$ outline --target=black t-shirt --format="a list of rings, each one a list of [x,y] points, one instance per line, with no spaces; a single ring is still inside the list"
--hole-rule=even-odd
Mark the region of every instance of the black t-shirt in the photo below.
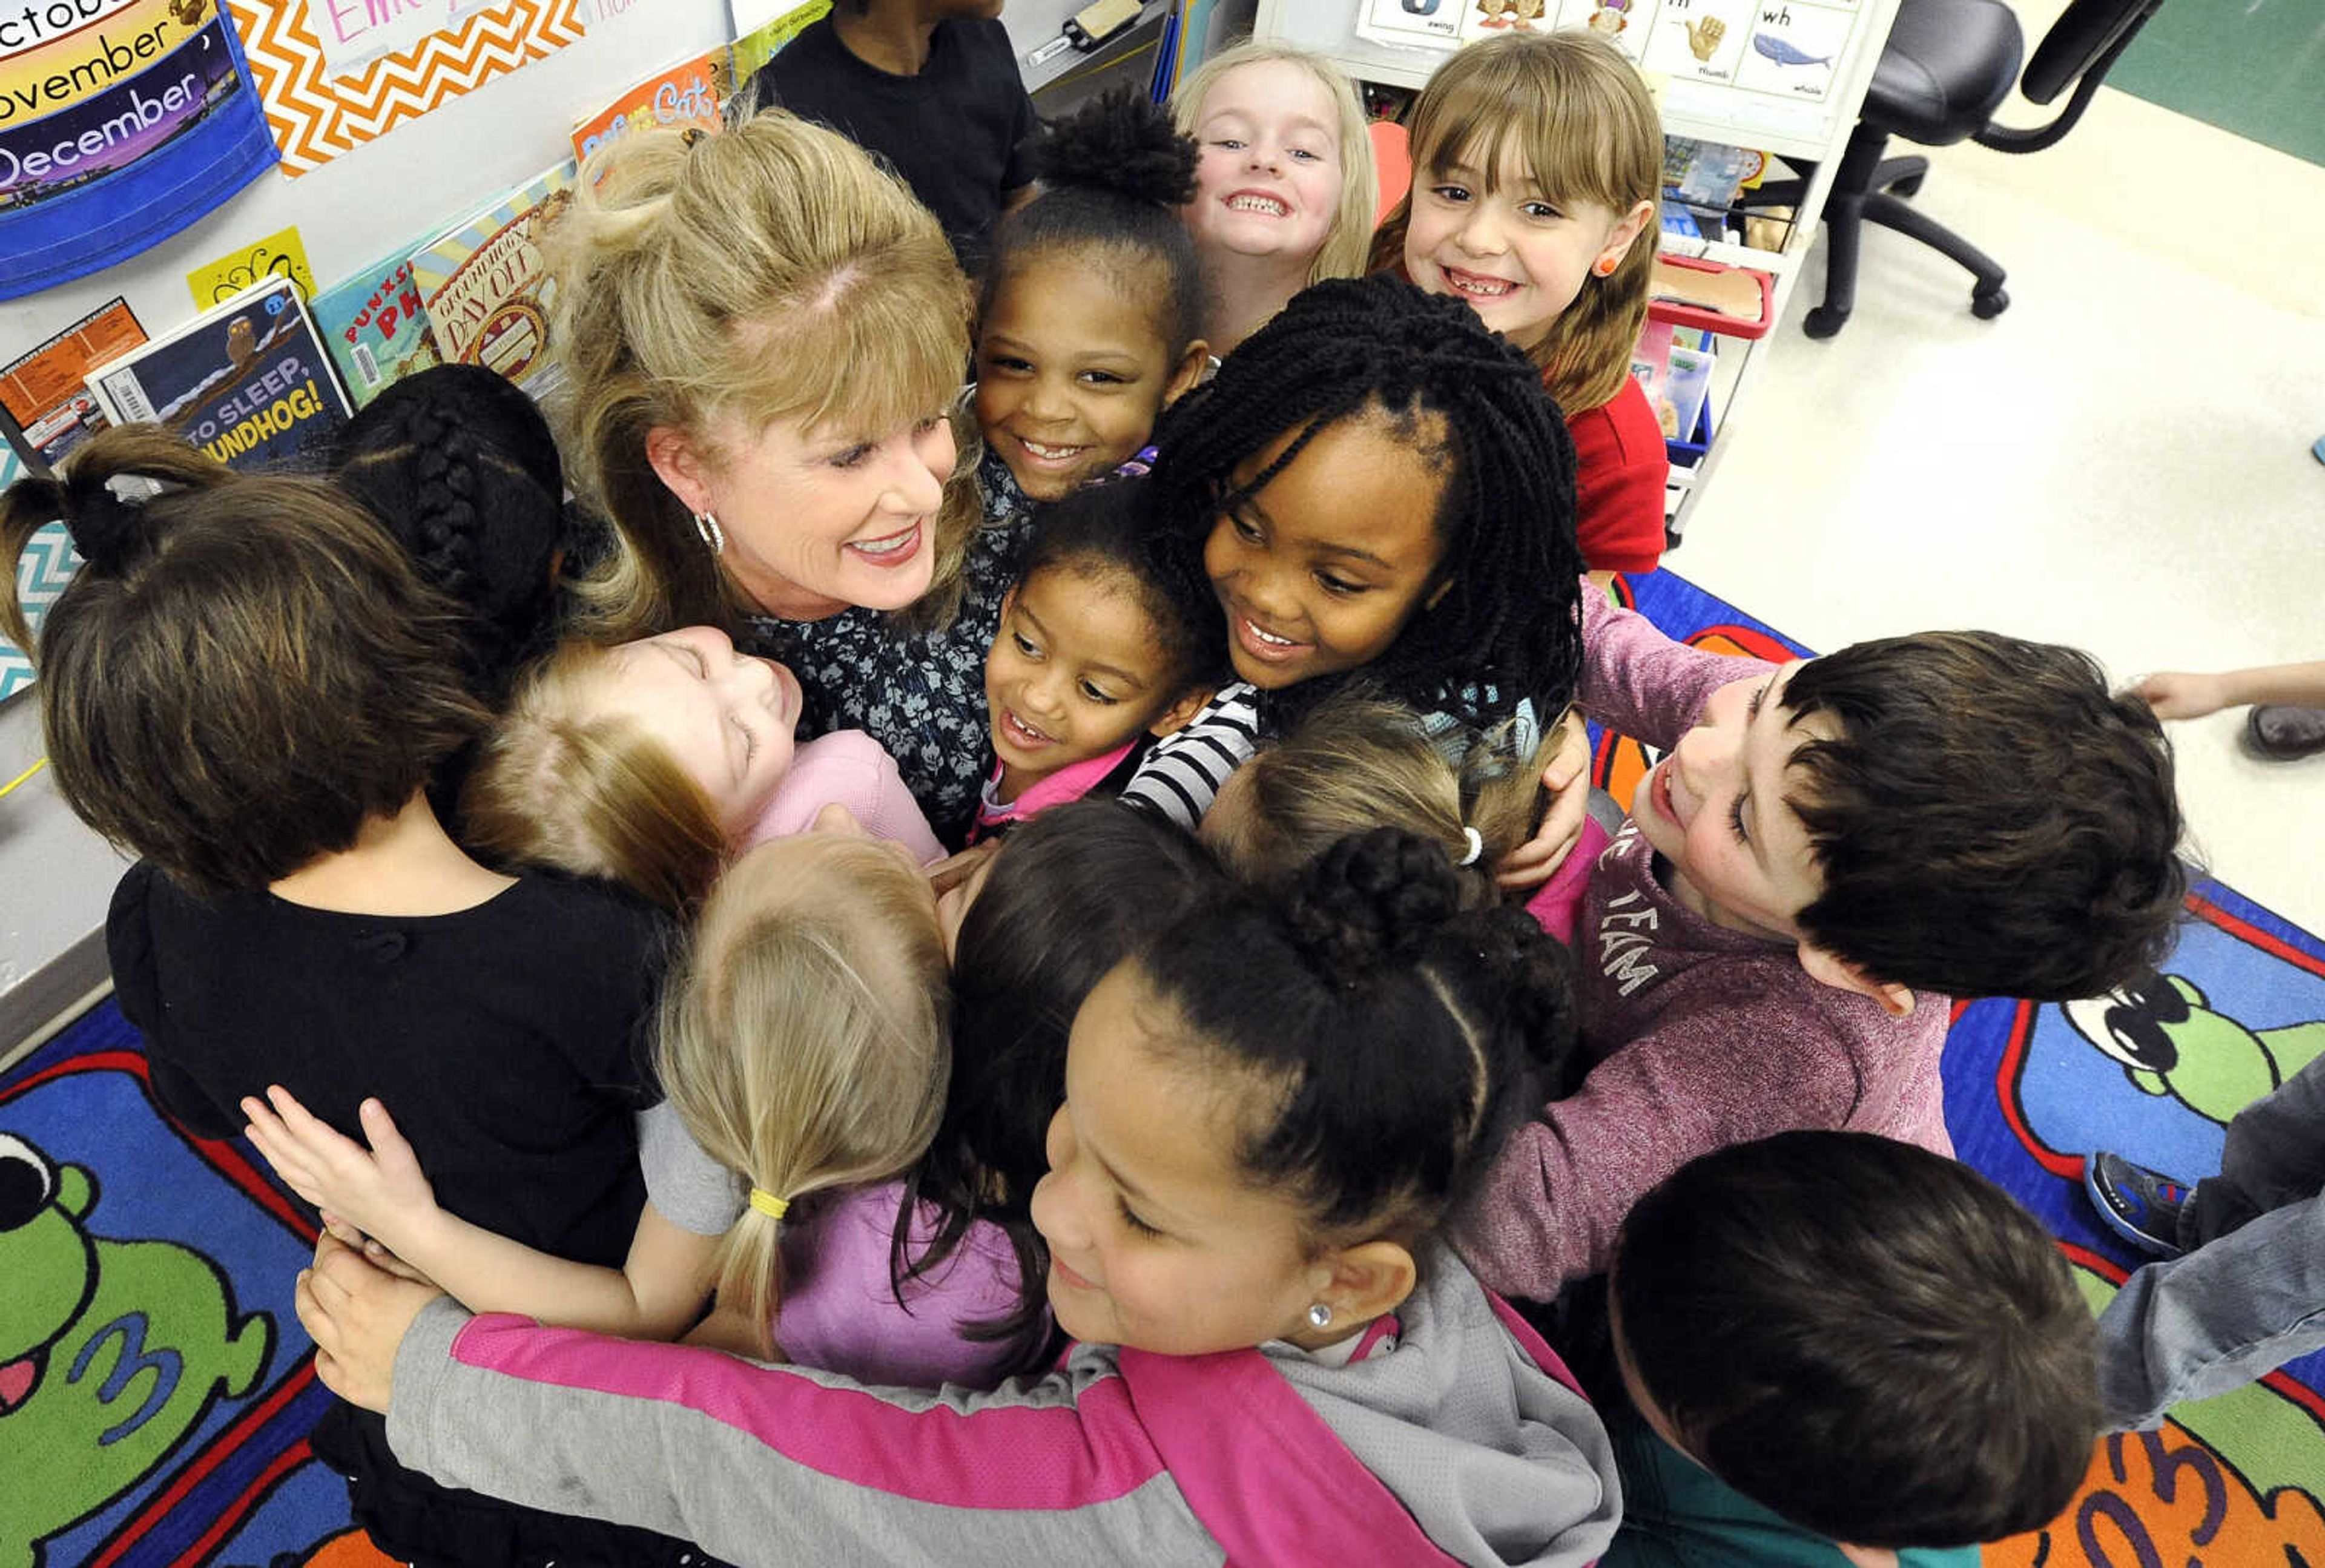
[[[635,1112],[655,1096],[645,1047],[669,934],[662,915],[613,886],[531,875],[475,908],[434,917],[388,917],[318,911],[261,892],[198,899],[141,861],[116,887],[107,926],[108,951],[123,1015],[144,1034],[153,1086],[165,1110],[199,1137],[236,1137],[245,1123],[237,1102],[279,1082],[338,1130],[360,1137],[357,1105],[375,1094],[386,1105],[448,1211],[536,1248],[580,1262],[617,1267],[624,1262],[644,1197],[635,1150]],[[398,1556],[431,1563],[676,1561],[675,1543],[584,1520],[566,1521],[441,1488],[393,1463],[379,1417],[336,1405],[314,1433],[317,1452],[351,1476],[358,1518]]]
[[[839,132],[891,163],[940,220],[965,270],[974,274],[982,265],[1005,193],[1030,183],[1029,142],[1038,125],[1007,33],[998,21],[949,20],[936,24],[926,65],[916,76],[895,76],[866,63],[845,48],[826,16],[811,24],[773,56],[754,77],[760,108],[778,106]]]

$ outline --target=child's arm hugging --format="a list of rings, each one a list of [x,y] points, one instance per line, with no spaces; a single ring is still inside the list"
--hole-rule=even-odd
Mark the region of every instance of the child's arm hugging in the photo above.
[[[368,1149],[314,1117],[287,1090],[276,1085],[267,1090],[272,1106],[250,1097],[242,1101],[246,1135],[285,1183],[324,1213],[327,1225],[345,1242],[349,1226],[477,1312],[514,1312],[555,1324],[644,1339],[672,1339],[692,1323],[709,1295],[716,1237],[699,1237],[664,1220],[649,1203],[642,1211],[628,1257],[619,1270],[560,1259],[470,1223],[441,1209],[411,1146],[377,1099],[366,1099],[359,1109]]]
[[[959,1568],[1018,1568],[1027,1562],[1217,1563],[1220,1547],[1189,1510],[1116,1376],[1016,1379],[992,1393],[866,1388],[833,1375],[759,1365],[691,1347],[628,1342],[496,1316],[472,1319],[421,1285],[392,1278],[345,1249],[328,1248],[298,1285],[297,1313],[318,1343],[317,1371],[335,1394],[389,1415],[388,1437],[399,1459],[442,1481],[532,1506],[662,1530],[734,1562],[865,1560]]]

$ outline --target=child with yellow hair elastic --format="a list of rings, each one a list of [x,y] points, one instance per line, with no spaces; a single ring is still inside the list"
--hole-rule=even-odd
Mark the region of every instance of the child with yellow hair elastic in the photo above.
[[[467,838],[481,850],[516,862],[613,879],[674,911],[690,909],[734,854],[771,838],[806,830],[824,806],[840,804],[875,836],[903,845],[919,864],[943,854],[890,756],[865,732],[838,730],[801,744],[793,736],[802,706],[800,683],[782,663],[742,654],[722,630],[694,626],[609,648],[578,643],[561,648],[522,680],[506,715],[489,732],[461,799]]]
[[[243,1101],[253,1141],[292,1187],[478,1311],[514,1311],[561,1325],[662,1340],[686,1331],[715,1284],[718,1307],[697,1339],[741,1353],[787,1359],[878,1381],[973,1379],[1002,1351],[964,1339],[957,1326],[1017,1304],[1017,1266],[1007,1248],[961,1248],[943,1267],[890,1289],[888,1247],[903,1191],[894,1179],[921,1157],[939,1123],[949,1066],[947,965],[928,881],[895,847],[866,838],[834,812],[824,830],[764,845],[736,864],[705,905],[689,954],[663,997],[658,1067],[670,1099],[641,1118],[647,1204],[623,1268],[586,1267],[539,1253],[440,1210],[419,1163],[377,1099],[361,1108],[369,1151],[312,1118],[283,1090]]]

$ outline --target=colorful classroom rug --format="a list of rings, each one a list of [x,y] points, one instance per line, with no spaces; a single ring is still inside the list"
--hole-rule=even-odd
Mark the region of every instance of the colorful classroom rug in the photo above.
[[[289,1294],[312,1235],[242,1145],[187,1140],[153,1107],[136,1037],[107,1002],[0,1080],[0,1568],[375,1568],[385,1561],[348,1528],[343,1487],[309,1454],[302,1436],[324,1402]],[[1963,1156],[2012,1190],[2052,1226],[2095,1304],[2105,1301],[2133,1261],[2087,1214],[2077,1175],[2084,1150],[2106,1146],[2190,1174],[2215,1168],[2224,1120],[2242,1103],[2325,1047],[2325,944],[2214,884],[2195,895],[2180,951],[2145,992],[2061,1009],[1995,999],[1960,1009],[1946,1055],[1949,1118]],[[1987,1550],[1989,1568],[2325,1568],[2325,1356],[2235,1394],[2183,1408],[2161,1432],[2102,1443],[2082,1491],[2052,1528]],[[1665,571],[1626,589],[1673,636],[1730,652],[1788,657],[1797,645]],[[1601,743],[1598,779],[1622,799],[1650,759],[1635,745]]]

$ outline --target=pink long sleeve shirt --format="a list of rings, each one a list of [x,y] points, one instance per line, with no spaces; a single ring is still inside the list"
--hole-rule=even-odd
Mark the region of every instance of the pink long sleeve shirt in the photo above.
[[[1584,1051],[1594,1065],[1577,1094],[1548,1105],[1506,1145],[1459,1229],[1458,1248],[1483,1282],[1506,1294],[1548,1300],[1570,1282],[1606,1269],[1618,1227],[1632,1203],[1690,1159],[1720,1147],[1796,1128],[1841,1128],[1883,1135],[1950,1155],[1938,1073],[1950,998],[1918,992],[1911,1016],[1895,1020],[1870,998],[1820,984],[1802,968],[1792,950],[1712,924],[1677,902],[1635,822],[1628,822],[1596,859],[1574,943]],[[1585,669],[1578,700],[1595,719],[1658,749],[1669,750],[1718,687],[1771,666],[1676,645],[1635,612],[1617,608],[1585,585]]]

